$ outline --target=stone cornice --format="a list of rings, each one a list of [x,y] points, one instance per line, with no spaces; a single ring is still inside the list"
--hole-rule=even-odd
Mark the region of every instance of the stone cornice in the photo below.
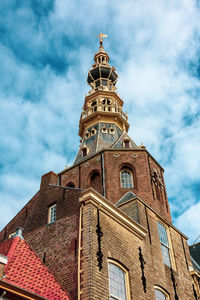
[[[154,161],[162,170],[163,171],[164,171],[163,167],[156,161],[154,157],[150,154],[146,148],[139,148],[135,149],[129,148],[104,148],[90,156],[88,156],[84,159],[77,163],[67,168],[62,171],[61,171],[56,174],[60,175],[73,168],[79,165],[80,164],[84,163],[88,160],[89,160],[97,155],[106,151],[111,151],[115,152],[122,151],[130,151],[135,152],[139,151],[146,152]]]
[[[170,223],[164,218],[156,211],[140,198],[141,197],[136,196],[132,198],[123,203],[120,204],[116,207],[120,207],[132,201],[138,200],[140,202],[144,205],[156,215],[158,219],[159,219],[169,227],[171,227],[180,234],[187,240],[189,238],[185,235],[172,224]]]
[[[97,207],[106,214],[120,224],[125,228],[134,234],[140,239],[144,239],[146,236],[147,230],[141,225],[129,217],[114,205],[101,195],[93,189],[89,188],[83,192],[81,197],[79,199],[80,203],[84,203],[86,204],[91,203],[96,207]]]

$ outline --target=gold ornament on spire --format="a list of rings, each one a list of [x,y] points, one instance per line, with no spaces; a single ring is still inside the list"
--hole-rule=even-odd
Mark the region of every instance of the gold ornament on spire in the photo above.
[[[108,36],[108,35],[101,33],[100,34],[96,36],[99,38],[100,45],[101,47],[103,43],[103,39]]]

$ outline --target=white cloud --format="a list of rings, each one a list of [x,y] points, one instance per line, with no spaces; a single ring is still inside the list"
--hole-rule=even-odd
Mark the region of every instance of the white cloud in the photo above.
[[[189,242],[191,244],[197,239],[200,234],[200,220],[199,215],[200,207],[200,203],[199,203],[192,205],[188,210],[177,218],[175,222],[175,226],[177,226],[177,228],[181,228],[182,231],[189,237],[190,237]]]
[[[93,62],[93,56],[98,47],[96,34],[103,32],[109,34],[104,44],[111,58],[111,64],[115,66],[119,75],[118,90],[124,101],[124,110],[128,110],[129,121],[131,125],[130,134],[137,143],[144,142],[151,153],[166,168],[165,177],[174,216],[184,212],[191,216],[195,212],[190,205],[195,205],[199,210],[198,197],[195,187],[200,180],[199,134],[200,126],[200,106],[199,102],[200,90],[199,78],[196,77],[199,63],[199,39],[200,35],[199,10],[195,1],[188,0],[180,1],[176,0],[148,1],[109,1],[102,0],[97,2],[85,1],[59,1],[41,17],[27,4],[23,7],[6,7],[6,17],[1,21],[6,34],[2,36],[0,47],[0,58],[1,62],[0,78],[1,82],[0,93],[1,162],[3,162],[0,170],[5,184],[2,188],[1,199],[6,198],[8,219],[2,217],[2,225],[6,224],[9,218],[26,203],[36,190],[36,184],[39,188],[41,174],[50,170],[59,171],[72,162],[79,145],[78,122],[85,95],[89,89],[85,83],[88,71]],[[176,221],[177,226],[184,231],[183,222]],[[13,183],[8,175],[15,173]],[[192,228],[191,221],[188,226]],[[187,231],[192,235],[192,230]],[[20,202],[16,195],[20,196]]]

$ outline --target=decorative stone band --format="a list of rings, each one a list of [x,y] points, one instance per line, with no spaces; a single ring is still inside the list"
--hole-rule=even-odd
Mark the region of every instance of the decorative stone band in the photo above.
[[[82,197],[79,198],[80,203],[91,203],[109,216],[128,230],[134,234],[140,239],[144,239],[146,236],[147,230],[141,225],[129,217],[124,213],[121,211],[100,194],[93,189],[94,188],[90,188],[84,191],[83,192]]]
[[[106,106],[101,105],[97,105],[91,108],[89,108],[85,110],[81,113],[81,119],[83,119],[87,117],[96,112],[102,112],[115,113],[120,115],[127,121],[128,121],[128,117],[127,114],[124,113],[121,108],[116,107],[111,105]]]

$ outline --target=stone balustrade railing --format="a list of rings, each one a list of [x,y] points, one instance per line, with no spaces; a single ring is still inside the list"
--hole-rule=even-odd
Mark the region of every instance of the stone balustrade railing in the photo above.
[[[101,111],[108,112],[112,112],[120,114],[126,121],[128,121],[128,117],[127,114],[126,114],[122,111],[123,110],[119,108],[111,105],[96,105],[92,107],[87,109],[87,110],[82,111],[81,118],[82,119],[83,119],[99,111],[100,113]]]

